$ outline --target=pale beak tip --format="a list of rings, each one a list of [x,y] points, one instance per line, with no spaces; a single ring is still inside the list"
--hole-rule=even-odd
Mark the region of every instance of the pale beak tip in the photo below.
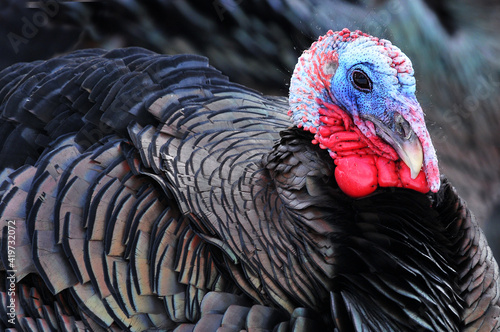
[[[420,142],[416,136],[413,136],[412,139],[404,142],[401,147],[400,156],[403,161],[409,168],[411,172],[411,178],[414,179],[418,176],[422,168],[423,162],[423,150]]]
[[[412,168],[410,166],[411,174],[411,179],[417,179],[415,178],[419,175],[421,168],[417,170],[418,169]]]

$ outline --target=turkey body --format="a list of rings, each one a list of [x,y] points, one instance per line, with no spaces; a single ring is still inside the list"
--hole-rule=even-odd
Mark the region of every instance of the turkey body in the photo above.
[[[311,143],[313,135],[290,125],[287,98],[266,96],[231,82],[201,57],[192,55],[164,56],[137,47],[112,51],[84,50],[43,62],[17,64],[0,72],[1,126],[1,175],[2,275],[16,277],[16,330],[56,330],[86,328],[93,330],[119,330],[236,331],[252,329],[310,331],[325,328],[342,331],[491,331],[498,328],[499,302],[498,267],[476,221],[445,178],[438,193],[424,194],[400,188],[378,189],[373,195],[360,199],[349,198],[339,189],[333,176],[334,166],[328,153]],[[9,286],[2,290],[2,311],[9,312]],[[15,260],[9,250],[9,230],[15,230]],[[7,315],[3,315],[2,327],[13,327]]]

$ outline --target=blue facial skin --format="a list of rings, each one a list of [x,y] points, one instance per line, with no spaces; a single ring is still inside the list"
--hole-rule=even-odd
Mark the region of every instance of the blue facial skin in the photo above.
[[[358,116],[363,119],[367,119],[374,117],[387,124],[390,120],[387,111],[387,103],[390,99],[387,93],[387,82],[380,76],[387,76],[387,75],[374,72],[371,65],[365,63],[361,63],[349,68],[340,65],[332,80],[332,88],[334,97],[344,108],[348,112],[354,116]],[[371,82],[371,91],[363,91],[355,87],[353,76],[354,71],[360,71],[366,74]]]
[[[415,82],[412,69],[407,73],[400,73],[390,65],[393,60],[384,51],[383,47],[368,39],[361,38],[339,49],[339,65],[331,80],[332,97],[348,112],[355,118],[358,117],[364,120],[377,120],[388,128],[397,132],[398,128],[395,127],[394,114],[406,111],[408,103],[416,102],[415,91]],[[352,74],[357,71],[364,72],[371,82],[371,89],[361,89],[357,87]],[[411,66],[410,60],[402,54],[400,58],[406,66]],[[362,49],[355,52],[350,51],[354,47]]]

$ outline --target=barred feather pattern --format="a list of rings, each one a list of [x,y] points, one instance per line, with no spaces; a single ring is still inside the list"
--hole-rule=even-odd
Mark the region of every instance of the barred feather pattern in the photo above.
[[[168,89],[181,87],[170,95],[194,97],[200,83],[212,79],[225,83],[227,79],[209,67],[205,59],[196,56],[164,57],[142,49],[131,48],[106,53],[100,50],[80,51],[58,59],[15,66],[2,72],[2,133],[6,135],[2,150],[2,178],[1,225],[5,233],[2,237],[2,274],[8,275],[7,234],[9,220],[16,224],[16,260],[17,300],[17,306],[16,329],[23,330],[33,328],[61,330],[78,328],[124,330],[173,329],[183,323],[198,321],[201,315],[200,306],[204,295],[211,291],[241,293],[215,267],[214,247],[211,251],[190,224],[189,217],[180,213],[163,181],[142,174],[146,165],[130,140],[124,139],[128,124],[135,120],[135,125],[160,123],[145,112],[157,96],[169,96]],[[7,289],[2,290],[2,305],[7,305]],[[39,275],[36,286],[32,279],[34,274]],[[189,67],[193,67],[193,79],[189,75]],[[38,296],[42,291],[53,296]],[[10,326],[5,314],[3,324]]]

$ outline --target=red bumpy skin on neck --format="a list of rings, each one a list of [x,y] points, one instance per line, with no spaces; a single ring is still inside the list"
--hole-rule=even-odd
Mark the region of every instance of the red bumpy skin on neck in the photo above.
[[[377,186],[384,187],[403,187],[426,193],[429,189],[424,172],[422,170],[415,179],[411,179],[411,173],[408,167],[398,156],[392,147],[376,136],[371,139],[366,138],[353,123],[348,114],[335,105],[330,104],[325,107],[319,109],[321,123],[319,129],[315,134],[314,144],[319,144],[321,148],[328,149],[336,165],[335,178],[341,190],[348,195],[355,198],[367,196],[376,190]]]

